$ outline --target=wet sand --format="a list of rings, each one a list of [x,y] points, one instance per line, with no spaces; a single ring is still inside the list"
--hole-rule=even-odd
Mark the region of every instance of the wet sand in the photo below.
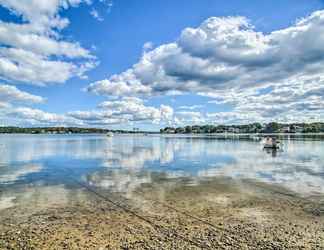
[[[234,181],[230,179],[214,178],[191,185],[190,179],[164,179],[160,176],[151,184],[143,184],[140,188],[121,194],[108,192],[102,189],[88,186],[79,186],[76,191],[80,194],[71,198],[69,202],[62,204],[58,202],[49,206],[35,208],[19,206],[5,207],[0,211],[0,249],[324,249],[324,198],[319,196],[309,197],[303,197],[276,186],[246,181]]]

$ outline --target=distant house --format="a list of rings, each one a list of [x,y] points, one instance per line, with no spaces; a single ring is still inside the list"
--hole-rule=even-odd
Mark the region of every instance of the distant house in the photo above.
[[[295,129],[295,133],[302,133],[304,130],[304,128],[300,126],[296,126]]]
[[[175,133],[181,134],[179,133],[185,133],[185,129],[181,127],[179,127],[175,129]]]
[[[294,133],[302,133],[304,130],[305,129],[301,126],[296,125],[292,125],[291,128],[291,132]]]
[[[172,134],[176,132],[177,131],[173,128],[167,128],[167,130],[166,128],[164,132],[167,133],[171,133]]]
[[[288,133],[292,132],[290,126],[286,126],[282,128],[281,131],[283,133]]]
[[[229,127],[227,131],[227,132],[232,133],[239,133],[240,132],[239,128],[231,127]]]
[[[267,125],[268,124],[264,123],[262,124],[261,125],[261,129],[259,130],[264,131],[267,129]]]

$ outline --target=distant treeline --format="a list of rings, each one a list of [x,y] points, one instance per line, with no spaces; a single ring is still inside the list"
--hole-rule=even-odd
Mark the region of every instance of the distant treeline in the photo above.
[[[34,127],[30,128],[16,127],[0,127],[0,133],[17,133],[38,134],[72,134],[81,133],[85,134],[90,133],[100,133],[104,134],[109,132],[118,133],[143,133],[143,132],[136,130],[137,131],[131,130],[133,131],[123,130],[113,130],[97,128],[90,128],[68,127]]]
[[[161,133],[175,133],[179,134],[192,133],[227,133],[225,132],[232,133],[320,133],[324,132],[324,123],[294,123],[288,124],[272,122],[267,124],[255,123],[248,124],[244,125],[216,125],[218,126],[210,125],[201,125],[203,126],[198,125],[181,127],[167,127],[160,130]]]
[[[267,124],[254,123],[243,125],[199,125],[180,127],[167,127],[160,129],[160,133],[175,133],[179,134],[200,133],[271,133],[324,133],[324,123],[296,123],[288,124],[272,122]],[[111,132],[116,133],[155,133],[153,132],[149,132],[139,131],[138,129],[130,130],[114,130],[98,128],[63,127],[32,127],[28,128],[20,127],[8,126],[10,127],[0,127],[0,133],[16,133],[39,134],[72,134],[81,133],[85,134],[96,133],[103,134]]]

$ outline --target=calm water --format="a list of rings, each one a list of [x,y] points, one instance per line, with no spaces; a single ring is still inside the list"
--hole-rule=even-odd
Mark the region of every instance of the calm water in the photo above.
[[[19,203],[24,204],[32,201],[38,205],[45,204],[49,205],[68,201],[71,196],[81,195],[73,192],[73,180],[78,180],[89,185],[111,192],[128,193],[143,185],[154,184],[157,175],[175,181],[181,180],[186,185],[198,185],[201,181],[216,177],[224,177],[236,180],[247,179],[278,185],[304,196],[324,194],[324,141],[318,140],[284,140],[284,150],[278,152],[264,151],[260,143],[246,140],[218,140],[207,138],[160,136],[142,136],[122,135],[109,138],[103,135],[0,135],[0,210],[13,206]]]

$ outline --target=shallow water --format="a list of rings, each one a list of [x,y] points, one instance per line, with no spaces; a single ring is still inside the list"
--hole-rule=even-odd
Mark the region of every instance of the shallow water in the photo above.
[[[147,136],[135,135],[117,135],[113,137],[107,137],[103,135],[0,135],[0,210],[17,205],[26,206],[32,204],[37,207],[67,204],[77,197],[83,197],[79,191],[75,189],[75,180],[108,192],[117,192],[123,194],[128,194],[140,187],[151,185],[157,185],[164,181],[171,181],[186,186],[196,186],[205,181],[214,178],[228,178],[232,181],[249,180],[278,186],[304,197],[318,195],[322,195],[324,191],[324,141],[304,139],[294,140],[287,138],[283,140],[284,146],[283,151],[264,151],[259,142],[244,140],[219,140],[207,137],[167,136],[151,135]]]

